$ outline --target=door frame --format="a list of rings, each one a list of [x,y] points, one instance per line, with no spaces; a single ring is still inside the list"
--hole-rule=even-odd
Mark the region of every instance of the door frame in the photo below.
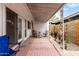
[[[8,27],[7,22],[7,11],[8,11],[14,14],[15,16],[14,15],[15,19],[14,23],[15,21],[14,30],[15,33],[13,34],[14,36],[14,42],[11,43],[15,43],[11,45],[16,45],[18,41],[17,40],[17,21],[18,17],[17,13],[10,9],[11,8],[6,7],[6,34],[8,34],[7,31],[7,25]]]

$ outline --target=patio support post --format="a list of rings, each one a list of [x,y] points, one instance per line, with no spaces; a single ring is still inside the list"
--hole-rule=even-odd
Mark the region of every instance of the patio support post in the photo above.
[[[2,16],[3,18],[2,13],[2,4],[0,4],[0,36],[2,36],[2,34],[3,30],[2,32],[3,28],[2,25],[3,27],[2,21],[3,23],[3,19]]]
[[[4,35],[3,34],[3,10],[1,2],[0,4],[0,36]]]
[[[63,43],[62,41],[63,45],[63,51],[65,49],[65,45],[64,36],[64,23],[63,12],[63,8],[62,6],[60,13],[61,24],[62,30],[62,37]]]
[[[0,3],[0,36],[7,34],[6,33],[6,14],[4,13],[6,13],[5,9],[6,10],[4,5]]]
[[[3,11],[3,16],[2,14],[3,18],[3,35],[6,35],[6,8],[4,4],[2,5]]]

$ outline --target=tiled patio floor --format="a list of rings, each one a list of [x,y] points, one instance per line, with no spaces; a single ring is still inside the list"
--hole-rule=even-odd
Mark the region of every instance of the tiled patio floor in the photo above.
[[[25,43],[21,46],[20,51],[15,55],[20,56],[59,56],[59,54],[56,50],[55,48],[49,41],[46,37],[40,38],[34,38],[33,37],[29,38],[26,42],[23,42]]]

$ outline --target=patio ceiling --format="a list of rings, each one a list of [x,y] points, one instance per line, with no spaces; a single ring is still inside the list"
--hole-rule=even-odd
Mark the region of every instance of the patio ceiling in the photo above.
[[[63,3],[27,3],[28,6],[35,20],[42,21],[43,22],[44,20],[44,22],[49,20],[55,13],[56,12],[57,12],[60,7],[63,6]]]

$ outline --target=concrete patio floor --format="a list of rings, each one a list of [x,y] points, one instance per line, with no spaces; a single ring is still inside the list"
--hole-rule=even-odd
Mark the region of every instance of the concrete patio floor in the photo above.
[[[60,55],[58,51],[56,49],[50,42],[47,37],[40,38],[36,38],[30,37],[32,38],[27,39],[23,44],[20,49],[20,51],[15,55],[18,56],[59,56]]]

